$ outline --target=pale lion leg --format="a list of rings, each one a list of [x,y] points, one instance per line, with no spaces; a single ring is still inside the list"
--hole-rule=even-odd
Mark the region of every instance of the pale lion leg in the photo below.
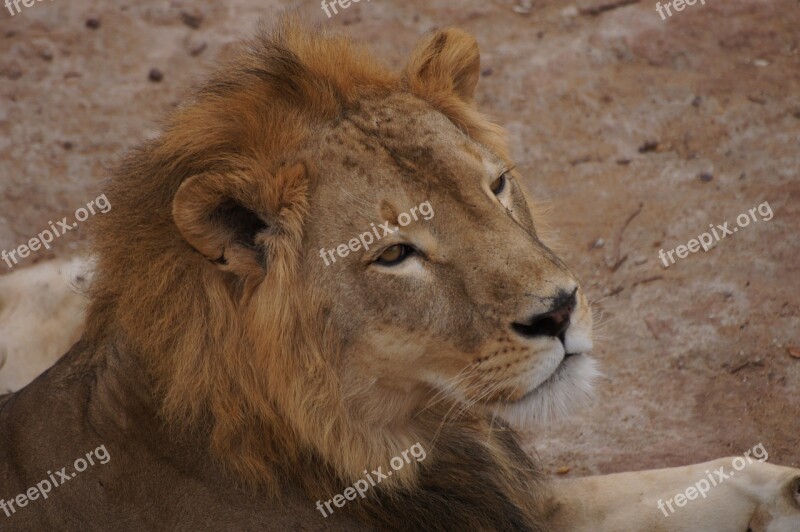
[[[742,456],[725,458],[689,466],[556,481],[553,488],[560,505],[554,527],[558,530],[603,532],[620,531],[645,531],[694,532],[698,531],[743,532],[800,532],[800,470],[752,460],[739,470],[734,469],[733,460],[743,460]]]
[[[18,390],[26,385],[51,365],[79,339],[83,329],[87,300],[82,293],[88,284],[91,273],[90,264],[85,258],[72,259],[58,259],[41,263],[0,276],[0,394]]]

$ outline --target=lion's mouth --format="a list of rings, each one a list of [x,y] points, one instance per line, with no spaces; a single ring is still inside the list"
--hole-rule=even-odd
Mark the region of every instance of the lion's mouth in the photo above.
[[[580,406],[591,401],[593,397],[593,382],[601,375],[594,360],[586,351],[563,356],[556,368],[542,381],[516,400],[500,401],[487,405],[492,413],[508,422],[513,426],[520,429],[549,423],[562,417]]]
[[[544,389],[550,386],[563,377],[566,372],[569,371],[569,360],[574,357],[586,354],[584,353],[566,353],[563,359],[549,377],[539,384],[528,391],[516,400],[503,401],[507,404],[511,405],[521,403],[532,397]]]

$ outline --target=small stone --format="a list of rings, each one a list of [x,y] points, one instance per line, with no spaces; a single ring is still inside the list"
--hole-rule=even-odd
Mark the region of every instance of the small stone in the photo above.
[[[768,66],[769,66],[769,62],[763,59],[757,59],[752,63],[757,67],[758,67],[762,68]]]
[[[200,55],[205,51],[207,47],[207,43],[205,41],[201,41],[190,45],[189,51],[190,55],[195,57]]]
[[[87,19],[85,23],[86,27],[90,29],[95,30],[99,29],[101,26],[101,21],[99,18],[93,17],[88,19]]]
[[[181,18],[184,24],[194,29],[198,29],[201,25],[204,19],[203,14],[198,10],[185,10],[181,12]]]
[[[789,355],[794,358],[800,359],[800,347],[793,346],[789,346],[788,351]]]
[[[484,77],[487,77],[492,75],[493,73],[493,69],[490,67],[481,71],[481,75]]]
[[[647,141],[638,148],[639,153],[645,153],[654,152],[658,149],[659,145],[659,141]]]
[[[149,73],[148,77],[150,81],[154,82],[158,82],[162,81],[164,76],[162,72],[158,69],[156,68],[152,68]]]
[[[695,107],[700,107],[700,106],[702,103],[702,98],[699,96],[695,96],[691,103],[692,106]]]
[[[555,472],[558,475],[564,475],[570,472],[571,468],[567,466],[561,466],[556,469]]]
[[[710,182],[713,180],[713,175],[709,173],[702,173],[698,176],[700,180],[700,181],[705,183]]]

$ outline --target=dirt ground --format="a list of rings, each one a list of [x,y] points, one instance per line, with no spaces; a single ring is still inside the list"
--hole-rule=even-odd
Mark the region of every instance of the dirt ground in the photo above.
[[[599,320],[595,354],[605,372],[596,403],[579,409],[574,416],[526,437],[550,470],[569,468],[568,476],[682,464],[741,453],[762,442],[773,462],[800,467],[800,358],[790,355],[800,343],[800,7],[795,0],[707,0],[662,20],[649,0],[603,11],[616,0],[545,1],[491,0],[365,0],[327,20],[316,0],[295,3],[264,0],[192,1],[55,0],[38,2],[14,16],[0,11],[0,249],[12,249],[96,197],[109,170],[127,148],[158,133],[159,121],[233,42],[251,33],[260,16],[268,20],[283,7],[298,6],[308,17],[364,40],[391,63],[397,66],[419,36],[434,27],[454,25],[476,34],[483,53],[480,106],[510,130],[514,156],[534,198],[548,204],[563,256],[583,283],[596,308]],[[700,250],[664,269],[658,256],[725,222],[737,229],[706,253]],[[85,242],[81,226],[17,266],[79,253]],[[738,229],[736,217],[766,201],[775,216]]]

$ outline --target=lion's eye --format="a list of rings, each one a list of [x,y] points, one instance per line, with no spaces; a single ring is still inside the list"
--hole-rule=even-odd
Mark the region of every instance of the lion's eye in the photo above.
[[[491,190],[496,196],[502,193],[506,186],[507,180],[506,173],[504,173],[494,181],[490,186]]]
[[[385,249],[375,262],[381,265],[388,266],[393,266],[401,263],[414,252],[414,249],[406,245],[398,244]]]

